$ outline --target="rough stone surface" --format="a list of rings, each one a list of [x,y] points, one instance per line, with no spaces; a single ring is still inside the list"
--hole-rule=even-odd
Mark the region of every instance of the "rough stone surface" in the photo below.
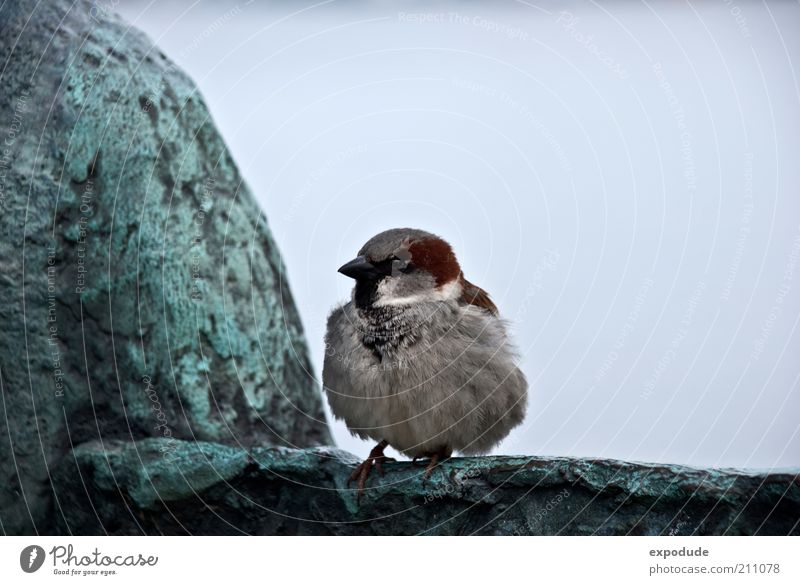
[[[524,457],[455,458],[443,463],[426,483],[422,481],[423,469],[407,462],[387,463],[385,477],[373,476],[360,503],[347,479],[358,461],[351,455],[335,449],[239,448],[216,444],[175,441],[167,451],[161,439],[148,439],[134,443],[116,442],[82,444],[57,470],[60,484],[70,488],[62,496],[64,514],[58,517],[56,532],[80,534],[430,534],[646,534],[780,534],[800,534],[800,483],[795,472],[764,474],[731,470],[702,470],[679,466],[638,464],[609,460]]]
[[[194,84],[138,31],[105,10],[103,3],[23,0],[0,6],[0,321],[3,327],[0,336],[0,528],[7,533],[33,533],[63,507],[58,486],[50,487],[51,469],[75,446],[87,441],[167,436],[225,443],[306,447],[330,442],[298,315],[289,293],[279,255],[263,217],[224,145]]]

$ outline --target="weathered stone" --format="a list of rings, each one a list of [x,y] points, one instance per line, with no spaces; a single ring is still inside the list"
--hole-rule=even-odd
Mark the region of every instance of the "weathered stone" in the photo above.
[[[335,449],[239,448],[216,444],[148,439],[136,442],[89,443],[81,446],[56,470],[60,485],[71,486],[61,497],[64,514],[59,516],[58,533],[90,534],[388,534],[800,534],[800,484],[795,473],[763,474],[732,470],[705,470],[669,465],[647,465],[609,460],[527,457],[454,458],[441,465],[426,483],[422,479],[423,468],[407,462],[385,464],[386,476],[373,475],[360,502],[347,480],[358,461],[351,455]]]
[[[87,441],[167,436],[235,444],[312,446],[331,442],[298,316],[289,292],[280,257],[263,217],[224,145],[194,84],[140,32],[104,10],[102,3],[21,0],[0,7],[0,88],[0,320],[0,381],[2,385],[0,433],[0,523],[7,534],[42,531],[62,508],[63,488],[50,485],[50,471],[73,446]]]

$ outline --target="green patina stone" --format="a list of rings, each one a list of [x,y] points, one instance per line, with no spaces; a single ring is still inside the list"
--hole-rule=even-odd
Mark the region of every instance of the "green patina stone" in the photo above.
[[[59,500],[65,487],[49,486],[50,470],[69,454],[70,446],[98,440],[131,440],[163,436],[231,444],[312,446],[331,443],[299,318],[285,279],[280,256],[263,216],[223,142],[194,84],[139,31],[90,2],[24,0],[2,6],[0,54],[4,64],[0,110],[0,301],[0,370],[4,400],[0,426],[0,518],[6,533],[43,532],[62,511]],[[150,498],[147,483],[132,488],[131,496],[140,504]],[[192,472],[190,486],[203,486],[207,479]]]
[[[422,480],[424,469],[407,462],[385,463],[385,475],[372,474],[360,502],[348,479],[358,461],[354,456],[336,449],[243,448],[218,444],[150,439],[136,444],[84,444],[57,471],[58,477],[75,484],[63,506],[70,511],[59,529],[92,534],[106,530],[119,534],[348,534],[379,535],[398,534],[589,535],[593,534],[684,535],[798,534],[800,530],[800,484],[797,470],[768,473],[727,469],[698,469],[684,466],[551,457],[507,457],[453,458],[443,463],[426,482]],[[88,493],[77,484],[79,477],[89,478]]]

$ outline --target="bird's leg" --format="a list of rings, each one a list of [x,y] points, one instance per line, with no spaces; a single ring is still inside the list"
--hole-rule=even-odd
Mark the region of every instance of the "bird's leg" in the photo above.
[[[373,464],[381,476],[385,474],[382,465],[385,461],[394,461],[394,459],[385,456],[383,452],[388,445],[387,441],[383,440],[374,447],[370,452],[366,460],[359,465],[350,476],[347,481],[348,485],[353,481],[357,481],[357,499],[359,500],[365,488],[366,481]]]
[[[440,462],[450,457],[452,452],[444,448],[438,451],[431,454],[430,456],[430,460],[427,466],[423,477],[423,481],[427,480],[433,472]]]
[[[432,455],[428,464],[424,472],[423,481],[427,480],[430,476],[439,462],[440,456],[438,452]]]

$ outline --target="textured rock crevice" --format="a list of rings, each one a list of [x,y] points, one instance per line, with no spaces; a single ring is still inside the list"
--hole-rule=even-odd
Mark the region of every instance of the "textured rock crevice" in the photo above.
[[[606,460],[529,457],[454,458],[441,465],[427,482],[422,480],[423,469],[407,462],[386,464],[386,476],[372,475],[360,503],[347,479],[358,461],[352,455],[329,447],[300,450],[281,448],[239,449],[218,444],[175,441],[165,458],[163,439],[148,439],[137,443],[121,442],[82,445],[57,473],[74,486],[60,498],[70,514],[59,519],[58,532],[132,534],[507,534],[669,534],[800,534],[800,485],[795,474],[767,474],[730,470],[704,470],[672,465],[652,465]]]

